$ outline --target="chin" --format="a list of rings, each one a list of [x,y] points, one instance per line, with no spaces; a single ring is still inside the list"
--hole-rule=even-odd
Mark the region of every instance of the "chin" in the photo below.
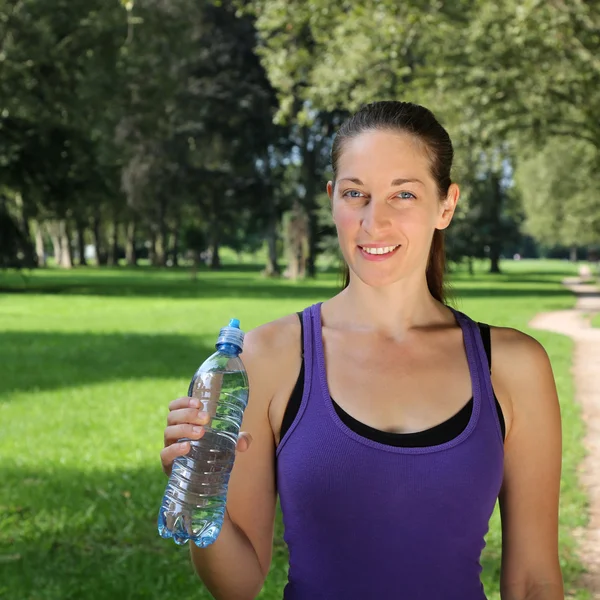
[[[351,276],[358,279],[367,286],[375,288],[380,288],[388,286],[395,283],[401,279],[400,273],[375,273],[366,269],[355,270],[351,268]]]

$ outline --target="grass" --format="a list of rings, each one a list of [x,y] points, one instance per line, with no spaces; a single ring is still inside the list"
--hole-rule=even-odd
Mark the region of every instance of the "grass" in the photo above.
[[[262,279],[255,265],[227,266],[221,273],[201,272],[193,282],[185,270],[80,268],[70,272],[49,269],[20,276],[13,272],[0,273],[0,365],[0,479],[0,597],[24,600],[207,599],[211,597],[193,573],[186,550],[158,537],[155,518],[166,482],[158,461],[168,401],[186,391],[190,375],[212,349],[218,327],[235,315],[246,330],[335,294],[339,279],[332,273],[320,274],[316,281],[297,283]],[[576,468],[584,453],[580,443],[583,431],[569,373],[572,348],[569,338],[527,329],[528,320],[537,312],[572,307],[574,298],[558,284],[562,277],[574,274],[576,268],[560,261],[509,261],[502,276],[457,272],[451,277],[459,308],[478,320],[518,328],[541,340],[551,357],[562,404],[564,436],[564,459],[561,504],[561,562],[569,597],[581,599],[588,597],[573,587],[580,570],[569,531],[585,524],[585,498],[577,484]],[[501,545],[498,510],[492,520],[483,559],[483,579],[490,600],[497,600]],[[260,599],[279,600],[286,580],[287,558],[279,512],[273,565]]]

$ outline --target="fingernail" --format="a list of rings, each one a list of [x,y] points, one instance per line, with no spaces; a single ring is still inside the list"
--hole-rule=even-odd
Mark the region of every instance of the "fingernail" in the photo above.
[[[193,428],[193,432],[196,433],[201,433],[203,429],[202,427],[198,426],[194,426]]]
[[[198,416],[199,419],[203,421],[205,421],[208,419],[208,415],[207,412],[203,411],[199,411]]]
[[[199,407],[200,405],[200,403],[198,399],[192,398],[189,403],[189,406],[192,407]]]

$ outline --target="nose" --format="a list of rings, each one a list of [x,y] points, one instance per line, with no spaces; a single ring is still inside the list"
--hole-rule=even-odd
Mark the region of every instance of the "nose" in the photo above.
[[[372,200],[364,207],[364,210],[361,225],[363,229],[371,238],[376,239],[386,233],[389,229],[391,225],[391,218],[389,213],[390,207],[384,202],[379,202]]]

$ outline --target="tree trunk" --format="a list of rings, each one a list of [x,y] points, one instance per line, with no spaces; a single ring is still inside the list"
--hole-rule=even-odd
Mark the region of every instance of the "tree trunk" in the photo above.
[[[473,258],[472,256],[468,256],[467,261],[468,259],[468,271],[470,276],[474,276],[474,269]]]
[[[85,225],[81,219],[77,219],[76,222],[77,242],[79,258],[79,266],[87,266],[87,261],[85,255]]]
[[[61,219],[58,224],[59,228],[59,241],[61,252],[61,267],[68,269],[72,268],[73,264],[71,246],[70,231],[66,219]]]
[[[119,224],[118,217],[114,214],[111,226],[111,232],[109,248],[108,259],[108,266],[118,266],[118,240]]]
[[[30,233],[29,229],[27,225],[28,219],[27,210],[21,193],[17,192],[14,196],[14,200],[18,210],[16,211],[17,221],[20,230],[26,235],[30,237]]]
[[[172,243],[170,251],[171,263],[172,267],[179,267],[179,260],[178,262],[179,255],[179,232],[177,228],[172,235]]]
[[[313,145],[309,148],[309,128],[305,126],[303,136],[303,163],[302,167],[303,177],[303,184],[305,188],[304,202],[303,202],[307,217],[308,251],[308,255],[306,259],[306,272],[309,277],[316,277],[316,261],[318,250],[318,227],[316,209],[317,173],[317,150],[315,146],[317,142],[313,140]]]
[[[171,243],[170,252],[171,262],[172,266],[177,267],[179,266],[178,260],[179,242],[180,233],[181,225],[181,220],[179,216],[177,216],[174,228],[172,232],[171,239]]]
[[[213,270],[217,270],[221,268],[221,263],[219,253],[220,241],[220,237],[218,229],[214,226],[211,244],[211,259],[210,268]]]
[[[162,225],[159,229],[158,234],[156,237],[155,252],[155,261],[156,265],[162,267],[166,266],[167,260],[167,243],[168,235],[164,227]]]
[[[137,259],[135,246],[136,234],[136,221],[135,216],[130,220],[127,225],[126,232],[126,264],[129,266],[137,266]]]
[[[578,258],[578,255],[577,246],[571,246],[570,251],[570,261],[573,262],[577,262]]]
[[[47,227],[50,237],[53,249],[53,253],[55,265],[59,267],[62,263],[62,249],[60,239],[59,229],[57,221],[47,222]]]
[[[490,207],[490,219],[491,231],[489,244],[490,248],[490,274],[497,274],[501,273],[499,263],[502,247],[502,225],[501,220],[503,200],[503,191],[501,185],[500,175],[494,172],[490,176],[491,180]]]
[[[149,259],[149,261],[152,266],[158,266],[157,255],[157,236],[153,227],[151,230],[150,236]]]
[[[295,202],[288,221],[286,229],[286,234],[288,261],[288,267],[285,274],[288,278],[294,280],[305,277],[306,273],[307,256],[308,220],[303,208],[299,202]]]
[[[107,259],[106,253],[104,250],[104,246],[102,238],[101,223],[100,217],[98,214],[93,218],[92,229],[92,233],[94,242],[96,257],[96,261],[97,265],[101,266],[106,265]]]
[[[168,228],[166,220],[166,199],[161,195],[159,202],[158,233],[156,247],[156,261],[158,266],[166,266],[167,260],[168,236]]]
[[[32,220],[32,224],[34,231],[35,245],[36,255],[36,259],[38,267],[46,267],[46,258],[44,246],[44,242],[41,224],[36,220]]]
[[[112,227],[113,232],[111,253],[113,257],[113,262],[114,266],[119,266],[119,220],[117,216],[115,216],[113,222],[113,229]]]
[[[277,229],[270,224],[267,234],[267,247],[268,245],[267,264],[265,270],[265,275],[271,277],[277,277],[282,273],[278,263],[277,248]]]
[[[499,265],[499,253],[495,252],[493,247],[490,251],[490,269],[489,274],[497,274],[501,273]]]
[[[267,233],[266,231],[268,252],[267,257],[267,263],[263,274],[270,277],[280,276],[281,272],[278,262],[277,249],[277,227],[278,223],[277,214],[277,205],[271,188],[269,188],[270,193],[267,196],[269,200],[267,204],[268,208],[268,214]]]

